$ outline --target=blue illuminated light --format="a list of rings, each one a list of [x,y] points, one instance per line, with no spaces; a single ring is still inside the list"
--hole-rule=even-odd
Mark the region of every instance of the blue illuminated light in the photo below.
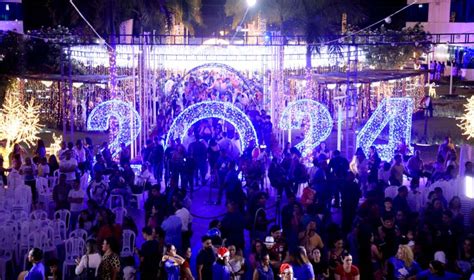
[[[382,145],[375,145],[378,151],[380,158],[385,161],[390,161],[393,157],[395,150],[402,139],[405,139],[405,144],[411,149],[409,145],[411,141],[412,116],[413,112],[413,98],[385,98],[379,105],[365,125],[357,135],[357,147],[361,147],[366,155],[368,155],[369,149],[374,143],[386,125],[389,124],[389,135],[388,144]]]
[[[295,146],[302,152],[303,157],[311,154],[313,149],[318,146],[321,142],[328,138],[333,128],[333,120],[327,108],[319,102],[309,99],[300,99],[289,104],[282,113],[279,124],[280,128],[287,130],[290,129],[300,128],[303,120],[306,115],[309,119],[309,125],[305,134],[305,138]]]
[[[117,135],[109,145],[110,150],[113,151],[114,158],[120,151],[120,143],[125,143],[126,146],[130,145],[140,133],[141,129],[141,119],[138,113],[133,106],[123,101],[114,99],[100,103],[92,110],[87,120],[87,129],[90,131],[106,131],[109,127],[109,122],[111,117],[115,117],[118,121],[119,129]]]
[[[204,102],[197,103],[183,110],[174,120],[167,135],[166,144],[169,144],[170,139],[174,139],[179,138],[183,141],[192,125],[201,120],[211,118],[217,118],[222,119],[232,124],[239,134],[240,139],[243,150],[249,146],[251,142],[259,143],[258,142],[257,134],[249,118],[237,107],[228,102],[212,101],[202,101]]]

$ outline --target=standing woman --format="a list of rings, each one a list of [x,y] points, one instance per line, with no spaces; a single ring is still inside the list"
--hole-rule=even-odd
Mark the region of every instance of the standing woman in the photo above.
[[[236,280],[240,280],[243,276],[245,273],[246,269],[245,264],[245,259],[242,257],[240,249],[237,253],[236,245],[230,245],[228,248],[230,253],[229,264],[231,269],[232,275],[231,279]]]
[[[120,265],[120,261],[118,253],[118,245],[116,240],[112,237],[107,237],[102,244],[102,250],[104,253],[100,264],[98,268],[98,280],[115,280],[119,279]]]
[[[44,142],[42,139],[39,139],[37,142],[37,146],[35,151],[35,155],[39,157],[41,159],[46,157],[46,150]]]
[[[181,280],[194,280],[194,278],[190,269],[190,259],[192,255],[192,251],[190,247],[188,247],[185,254],[185,260],[183,264],[182,264],[180,268],[181,272]]]
[[[260,261],[258,266],[256,267],[254,271],[252,280],[273,280],[274,278],[273,270],[270,266],[270,258],[267,252],[262,257]]]
[[[349,254],[344,254],[343,257],[343,264],[338,266],[336,269],[335,275],[335,280],[360,280],[360,275],[359,270],[356,266],[352,265],[352,256]]]
[[[305,248],[301,246],[300,246],[291,251],[290,249],[290,261],[293,269],[294,275],[295,278],[298,279],[315,280],[315,276],[313,268],[308,258]]]
[[[97,251],[97,247],[95,239],[89,239],[86,243],[86,254],[80,259],[76,260],[75,274],[78,275],[84,274],[86,277],[86,279],[95,279],[97,276],[97,270],[100,265],[101,261],[101,257]]]
[[[168,280],[179,280],[180,278],[180,267],[185,261],[185,259],[180,256],[176,254],[176,248],[175,246],[171,244],[167,244],[166,247],[166,252],[162,259],[166,271],[167,277]]]

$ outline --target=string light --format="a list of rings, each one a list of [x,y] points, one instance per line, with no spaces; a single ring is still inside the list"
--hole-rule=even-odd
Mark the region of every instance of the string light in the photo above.
[[[0,152],[5,160],[6,160],[13,149],[13,146],[17,143],[24,143],[29,147],[35,144],[35,141],[39,139],[37,135],[41,130],[43,126],[40,123],[39,115],[40,111],[40,106],[34,104],[34,99],[32,99],[24,105],[18,97],[18,82],[15,82],[7,93],[0,115],[0,139],[5,140],[6,141],[5,146]]]
[[[461,121],[461,123],[457,125],[463,130],[463,135],[466,135],[468,140],[469,139],[474,138],[474,96],[470,98],[469,97],[467,104],[464,105],[465,109],[465,113],[462,117],[456,118]]]
[[[109,145],[110,150],[113,152],[113,157],[117,156],[120,151],[120,144],[123,143],[127,146],[131,144],[139,134],[141,130],[141,119],[138,113],[133,106],[123,101],[114,99],[100,103],[92,110],[87,120],[87,129],[90,131],[105,131],[109,128],[109,124],[113,116],[118,122],[119,130],[113,141]]]
[[[192,125],[201,120],[211,118],[217,118],[222,119],[232,124],[239,134],[242,146],[242,150],[250,146],[251,143],[258,143],[258,139],[257,134],[249,118],[237,107],[228,102],[212,101],[204,101],[190,106],[181,112],[174,120],[167,135],[166,141],[167,145],[173,139],[179,138],[183,141]]]
[[[61,149],[61,144],[63,140],[63,136],[61,135],[56,136],[55,134],[52,134],[52,138],[53,140],[49,147],[48,146],[47,150],[50,155],[56,155]]]
[[[389,124],[389,135],[388,144],[382,145],[375,145],[382,160],[389,161],[391,160],[398,144],[404,139],[405,144],[410,144],[411,140],[411,134],[413,107],[413,98],[384,98],[365,125],[357,135],[357,147],[361,147],[367,156],[370,147],[375,144],[374,143],[386,125]]]
[[[311,151],[323,141],[329,137],[333,127],[333,120],[327,108],[319,102],[309,99],[300,99],[289,104],[283,111],[279,123],[280,128],[287,130],[295,128],[300,128],[304,118],[308,116],[309,120],[308,130],[305,134],[305,138],[298,144],[295,146],[303,153],[301,154],[305,157],[313,152]]]

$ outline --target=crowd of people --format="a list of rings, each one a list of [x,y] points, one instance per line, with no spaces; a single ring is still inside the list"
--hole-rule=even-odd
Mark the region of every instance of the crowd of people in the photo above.
[[[256,143],[242,151],[217,120],[205,120],[194,125],[184,143],[177,139],[165,147],[159,137],[147,142],[141,153],[142,162],[141,171],[136,175],[130,164],[130,151],[124,145],[116,161],[105,143],[96,148],[89,139],[61,145],[61,150],[47,159],[43,141],[39,140],[32,159],[18,144],[10,155],[11,169],[2,168],[4,183],[10,187],[19,177],[31,188],[34,208],[49,209],[38,201],[35,178],[59,175],[59,180],[53,191],[53,210],[68,209],[71,213],[71,228],[87,230],[88,237],[85,255],[77,261],[76,274],[97,279],[157,279],[349,279],[470,279],[474,262],[472,245],[474,229],[474,209],[462,194],[461,177],[474,175],[472,163],[466,161],[462,176],[458,175],[459,165],[456,150],[449,137],[439,148],[437,159],[433,164],[424,162],[420,151],[408,156],[406,144],[402,142],[390,162],[382,161],[373,146],[367,155],[359,147],[350,162],[338,150],[330,151],[324,142],[313,151],[311,168],[306,164],[299,151],[288,143],[285,147],[269,149]],[[196,187],[209,186],[218,189],[218,204],[225,202],[226,212],[223,217],[210,222],[208,232],[201,237],[202,250],[192,252],[192,190]],[[119,223],[111,210],[117,201],[110,201],[111,195],[124,197],[126,207],[133,206],[132,193],[149,192],[144,205],[144,226],[141,231],[144,241],[134,252],[136,257],[120,257],[122,232],[127,229],[139,234],[136,222],[128,215]],[[61,266],[57,259],[48,257],[46,270],[41,263],[42,251],[33,247],[29,259],[33,265],[24,279],[42,279],[32,275],[46,274],[60,280]],[[271,215],[268,203],[269,194],[266,177],[275,190],[276,216]],[[84,190],[80,185],[82,174],[91,174],[92,179]],[[191,255],[196,253],[196,267],[191,267]],[[249,232],[250,239],[245,239],[245,231]]]
[[[351,159],[321,143],[309,158],[303,158],[300,152],[289,143],[280,148],[273,139],[272,122],[266,112],[250,105],[243,108],[254,126],[261,142],[242,147],[236,129],[218,119],[201,120],[192,126],[186,137],[163,143],[163,139],[174,117],[191,104],[199,101],[200,82],[214,85],[202,90],[211,95],[221,93],[211,81],[212,73],[203,72],[201,78],[189,78],[178,98],[173,98],[170,105],[159,111],[154,134],[140,152],[141,170],[136,172],[131,165],[132,158],[129,148],[122,144],[119,156],[114,158],[106,142],[96,147],[89,138],[72,143],[63,143],[58,153],[47,157],[43,141],[39,140],[32,157],[17,144],[8,159],[11,168],[0,168],[5,186],[15,187],[19,179],[31,188],[33,209],[44,209],[50,213],[64,208],[71,212],[70,229],[84,229],[88,235],[85,255],[78,259],[74,274],[83,279],[235,279],[469,279],[473,271],[474,205],[463,195],[464,177],[474,175],[472,162],[459,162],[456,149],[450,138],[440,145],[436,162],[424,161],[420,150],[410,156],[407,143],[401,142],[390,161],[381,161],[375,146],[367,153],[358,148]],[[204,187],[217,190],[217,205],[225,205],[226,213],[209,222],[208,231],[200,237],[202,248],[196,252],[192,247],[193,230],[192,199],[194,191]],[[60,259],[45,255],[47,268],[42,266],[43,251],[33,247],[28,258],[33,265],[24,279],[43,279],[36,275],[47,275],[60,280],[63,273]],[[126,216],[121,219],[112,211],[117,205],[128,208],[140,203],[135,194],[148,193],[143,206],[143,227],[139,233],[136,217]],[[39,198],[36,183],[37,177],[59,177],[52,193],[53,203],[45,206]],[[125,229],[143,237],[144,242],[134,249],[133,256],[121,257],[120,253]],[[80,180],[90,175],[91,179],[84,185]],[[275,201],[275,210],[268,202]],[[235,104],[237,95],[231,94]],[[210,212],[217,206],[209,206]]]

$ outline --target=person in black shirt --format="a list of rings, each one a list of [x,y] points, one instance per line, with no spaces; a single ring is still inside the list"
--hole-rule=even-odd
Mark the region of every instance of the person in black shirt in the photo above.
[[[205,280],[212,279],[212,268],[216,258],[212,245],[211,237],[207,236],[203,236],[201,240],[202,240],[203,248],[199,252],[197,256],[196,262],[197,266],[197,280]]]
[[[330,181],[333,189],[334,195],[334,207],[338,207],[340,203],[340,193],[344,184],[347,173],[349,169],[349,164],[348,160],[340,155],[340,151],[336,150],[332,152],[332,157],[328,165],[328,167],[330,174]]]
[[[148,227],[144,227],[142,231],[143,237],[145,240],[140,250],[136,250],[140,258],[140,272],[142,280],[146,280],[150,279],[151,280],[156,278],[158,271],[159,265],[158,265],[161,259],[159,247],[159,244],[157,240],[153,239],[153,232],[152,228]]]
[[[160,142],[160,138],[156,137],[155,136],[154,141],[148,160],[150,162],[153,174],[158,183],[161,182],[163,173],[164,148]]]

